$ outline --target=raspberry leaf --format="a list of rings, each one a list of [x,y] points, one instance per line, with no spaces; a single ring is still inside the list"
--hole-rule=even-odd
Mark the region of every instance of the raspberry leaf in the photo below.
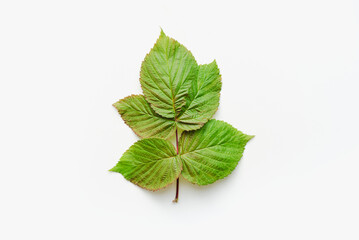
[[[215,61],[209,64],[198,65],[191,52],[175,40],[166,36],[162,30],[160,36],[151,50],[146,56],[141,66],[140,79],[143,95],[131,95],[113,104],[127,125],[139,136],[144,139],[133,144],[123,155],[115,167],[109,171],[121,173],[126,179],[143,188],[154,191],[163,188],[176,181],[176,194],[174,202],[178,202],[179,177],[181,173],[189,182],[200,185],[210,184],[229,175],[235,168],[242,157],[246,144],[253,136],[244,134],[225,122],[211,119],[218,108],[222,83],[219,69]],[[176,132],[176,149],[167,139],[171,137]],[[182,131],[182,137],[178,137]]]
[[[212,63],[208,64],[200,65],[198,74],[197,78],[193,82],[188,95],[186,104],[182,110],[181,114],[176,119],[181,123],[177,125],[183,130],[194,130],[199,128],[211,118],[217,110],[219,105],[219,101],[221,88],[221,77],[218,66],[214,60]]]
[[[176,153],[174,146],[169,142],[165,140],[156,138],[152,138],[150,139],[144,139],[137,142],[128,149],[123,155],[115,167],[110,170],[111,171],[121,173],[126,179],[143,188],[154,191],[165,187],[175,181],[178,177],[181,171],[181,162],[179,157]]]
[[[194,57],[186,48],[175,40],[165,35],[162,30],[160,36],[152,49],[146,56],[141,66],[140,81],[144,95],[155,111],[156,112],[163,117],[175,119],[177,115],[186,102],[186,97],[193,81],[196,79],[198,72],[198,66]]]
[[[132,95],[112,104],[118,111],[125,122],[136,134],[142,138],[148,138],[153,137],[166,139],[173,135],[175,130],[175,121],[172,119],[167,119],[162,117],[153,111],[149,104],[145,99],[143,95]]]
[[[179,146],[179,150],[183,166],[182,176],[190,182],[200,185],[205,185],[210,184],[229,175],[234,170],[242,156],[247,142],[254,136],[247,135],[239,131],[226,122],[212,119],[200,129],[196,131],[184,132],[180,139]]]

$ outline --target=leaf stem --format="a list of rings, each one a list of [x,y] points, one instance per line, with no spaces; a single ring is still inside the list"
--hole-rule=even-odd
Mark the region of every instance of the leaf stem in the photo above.
[[[178,202],[179,186],[179,176],[176,181],[176,191],[175,200],[174,198],[173,202],[176,203]],[[176,147],[177,155],[179,154],[178,139],[178,132],[176,127]]]

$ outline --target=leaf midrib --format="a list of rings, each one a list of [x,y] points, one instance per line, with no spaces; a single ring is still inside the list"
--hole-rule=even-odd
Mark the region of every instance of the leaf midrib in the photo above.
[[[188,152],[181,154],[179,155],[184,155],[199,151],[201,150],[210,148],[224,145],[226,144],[216,144],[218,145],[213,145],[211,146],[198,149]]]
[[[167,53],[167,49],[169,44],[170,38],[168,38],[168,43],[165,49],[165,54],[166,66],[168,71],[167,74],[169,79],[169,83],[172,97],[172,102],[174,117],[176,121],[176,115],[175,100],[173,90],[172,81],[173,79],[171,77],[172,65],[170,69],[169,62]],[[175,57],[176,51],[176,50],[175,48],[174,55]],[[178,68],[175,75],[176,76],[177,76]]]
[[[159,159],[151,159],[150,161],[146,162],[140,162],[140,164],[136,164],[135,166],[139,166],[149,164],[156,162],[157,164],[157,162],[172,158],[176,159],[175,158],[179,155],[175,155],[175,156],[168,157]],[[133,160],[128,161],[131,162],[133,162]]]

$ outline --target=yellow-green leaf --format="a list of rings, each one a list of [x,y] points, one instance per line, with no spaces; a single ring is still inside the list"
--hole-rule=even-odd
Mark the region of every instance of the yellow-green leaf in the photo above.
[[[219,101],[221,88],[221,77],[218,66],[214,60],[212,63],[208,64],[200,65],[198,75],[195,81],[193,81],[188,95],[186,104],[183,108],[181,114],[177,117],[177,121],[181,123],[177,125],[183,130],[194,130],[199,128],[211,118],[217,110],[219,105]]]
[[[175,40],[165,35],[161,30],[161,34],[151,51],[146,56],[141,66],[140,81],[143,92],[146,99],[151,105],[155,112],[164,117],[174,119],[180,113],[181,109],[186,103],[186,97],[193,81],[196,79],[198,72],[198,66],[192,54],[182,45]]]
[[[175,129],[175,121],[172,119],[167,119],[162,117],[153,111],[153,110],[145,99],[143,95],[132,95],[112,104],[118,111],[125,122],[137,135],[143,138],[147,138],[154,137],[161,138],[165,139],[170,137],[174,133]]]
[[[253,137],[240,132],[229,124],[218,120],[210,120],[201,129],[194,131],[184,132],[180,139],[179,148],[180,155],[182,160],[183,168],[182,174],[184,178],[193,183],[200,185],[210,184],[229,175],[234,170],[242,156],[247,142]]]
[[[144,139],[137,142],[128,149],[123,155],[115,167],[110,170],[111,171],[121,173],[126,179],[143,188],[154,191],[165,187],[175,181],[178,177],[181,171],[181,161],[173,145],[169,142],[165,140],[156,138],[152,138],[150,139]]]

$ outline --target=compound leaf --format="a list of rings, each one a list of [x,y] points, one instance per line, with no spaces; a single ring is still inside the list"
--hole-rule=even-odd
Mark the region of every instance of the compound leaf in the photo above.
[[[246,135],[236,129],[229,124],[218,120],[210,120],[200,129],[196,131],[184,132],[181,137],[179,150],[182,162],[183,168],[182,174],[184,178],[193,183],[200,185],[205,185],[210,184],[229,175],[234,170],[242,156],[246,144],[253,136]]]
[[[126,179],[143,188],[154,191],[165,187],[175,181],[181,172],[181,161],[175,150],[174,146],[169,142],[165,140],[156,138],[152,138],[150,139],[144,139],[137,142],[128,149],[123,155],[115,167],[110,170],[111,171],[121,173]]]
[[[175,129],[175,121],[172,119],[167,119],[162,117],[153,111],[153,110],[145,99],[143,95],[132,95],[112,104],[118,111],[125,122],[136,134],[142,138],[148,138],[152,137],[161,138],[165,139],[170,137],[174,133]]]
[[[163,188],[172,183],[182,174],[184,178],[193,183],[200,185],[210,184],[229,175],[235,169],[243,154],[246,144],[253,136],[246,135],[225,122],[216,120],[210,120],[218,109],[221,87],[221,77],[219,69],[215,61],[209,64],[198,65],[191,52],[175,40],[166,36],[162,30],[160,36],[151,50],[146,56],[141,66],[140,81],[144,95],[131,95],[113,104],[127,125],[139,136],[146,139],[138,141],[125,152],[118,163],[110,171],[121,173],[126,179],[143,188],[154,191]],[[184,131],[179,141],[177,152],[171,143],[165,140],[172,136],[176,130]]]
[[[193,81],[196,79],[198,72],[198,66],[194,57],[186,48],[175,40],[165,35],[162,30],[160,36],[152,49],[146,56],[141,66],[140,81],[143,92],[146,99],[151,105],[155,112],[164,117],[175,119],[186,102],[186,97]]]
[[[176,119],[181,123],[177,125],[183,130],[194,130],[199,128],[211,118],[217,110],[219,105],[219,101],[221,88],[221,77],[218,66],[214,60],[212,63],[208,64],[200,65],[198,74],[197,78],[193,82],[188,95],[186,104],[183,108],[180,114]]]

